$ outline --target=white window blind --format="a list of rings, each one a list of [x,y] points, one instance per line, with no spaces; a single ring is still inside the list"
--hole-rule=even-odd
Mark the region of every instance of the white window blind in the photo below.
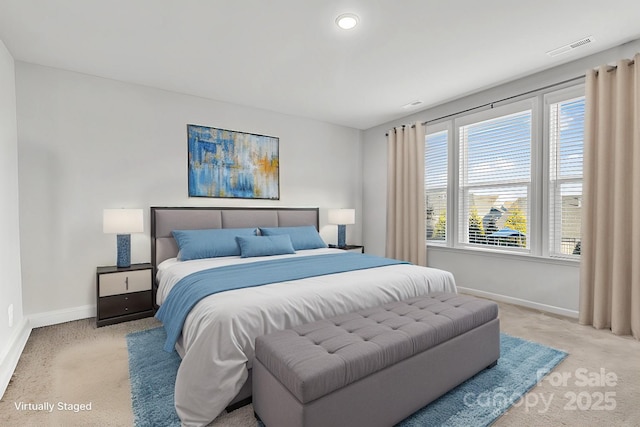
[[[585,103],[583,84],[551,90],[544,89],[535,95],[482,111],[464,112],[446,121],[442,120],[427,126],[425,142],[425,220],[429,244],[458,248],[505,252],[546,257],[561,257],[567,260],[579,260],[580,248],[583,175],[582,171]]]
[[[549,237],[550,255],[568,257],[579,256],[580,252],[583,164],[584,126],[585,98],[581,96],[549,104],[549,132],[550,158],[549,195]]]
[[[463,125],[458,126],[459,148],[459,241],[464,244],[479,245],[509,249],[524,250],[529,248],[529,202],[531,195],[532,109],[513,106],[495,108],[490,112],[466,117]]]
[[[425,206],[426,236],[428,241],[433,242],[447,242],[447,198],[448,176],[448,130],[431,133],[426,135],[425,142]]]

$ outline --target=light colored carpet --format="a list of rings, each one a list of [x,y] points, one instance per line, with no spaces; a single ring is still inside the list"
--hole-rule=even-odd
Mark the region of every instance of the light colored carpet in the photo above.
[[[13,378],[0,404],[0,426],[132,426],[132,415],[125,335],[130,332],[156,327],[160,324],[152,318],[95,329],[94,318],[36,329],[32,333]],[[501,330],[509,334],[567,351],[570,355],[544,380],[496,422],[494,426],[603,426],[640,426],[640,405],[636,402],[640,392],[640,343],[630,338],[616,337],[608,332],[578,325],[575,321],[545,314],[507,304],[500,304]],[[91,411],[17,411],[15,402],[50,403],[91,403]],[[210,425],[234,427],[256,426],[251,405],[221,416]],[[580,385],[580,369],[595,382],[603,371],[617,375],[616,385]],[[608,392],[608,401],[596,402]],[[577,396],[576,401],[572,403],[572,396]],[[567,381],[559,381],[562,375]]]

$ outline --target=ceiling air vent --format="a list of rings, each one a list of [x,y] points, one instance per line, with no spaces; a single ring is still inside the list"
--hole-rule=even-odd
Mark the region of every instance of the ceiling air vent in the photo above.
[[[578,40],[566,45],[547,52],[546,51],[547,55],[554,57],[568,52],[586,45],[593,42],[594,40],[593,36],[589,36]]]
[[[403,109],[415,108],[416,107],[424,103],[423,102],[422,100],[416,100],[402,106]]]

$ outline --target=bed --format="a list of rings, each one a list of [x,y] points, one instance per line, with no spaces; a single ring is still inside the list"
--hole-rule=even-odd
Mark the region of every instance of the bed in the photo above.
[[[176,380],[175,393],[176,410],[184,425],[206,425],[226,409],[248,403],[251,395],[251,369],[254,358],[254,341],[257,336],[309,322],[438,291],[456,292],[453,274],[441,270],[405,264],[392,264],[382,266],[302,278],[216,293],[200,300],[188,313],[174,347],[182,359]],[[154,300],[160,308],[184,279],[204,270],[220,268],[259,269],[265,263],[291,262],[313,264],[325,259],[347,256],[366,257],[331,248],[302,249],[290,254],[244,258],[233,256],[177,261],[178,249],[172,230],[232,229],[248,228],[319,227],[319,208],[230,208],[208,207],[151,207],[151,257],[154,270]]]

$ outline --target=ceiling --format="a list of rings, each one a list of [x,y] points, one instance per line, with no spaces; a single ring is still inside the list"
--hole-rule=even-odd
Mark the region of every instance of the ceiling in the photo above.
[[[636,0],[554,0],[524,1],[502,0],[467,1],[401,0],[0,0],[0,37],[14,57],[18,60],[319,120],[364,130],[422,109],[640,38],[640,2]],[[590,35],[595,42],[553,59],[546,52]],[[340,30],[334,23],[335,18],[346,11],[358,14],[361,22],[353,31]],[[420,106],[406,109],[401,107],[415,100],[424,101]]]

